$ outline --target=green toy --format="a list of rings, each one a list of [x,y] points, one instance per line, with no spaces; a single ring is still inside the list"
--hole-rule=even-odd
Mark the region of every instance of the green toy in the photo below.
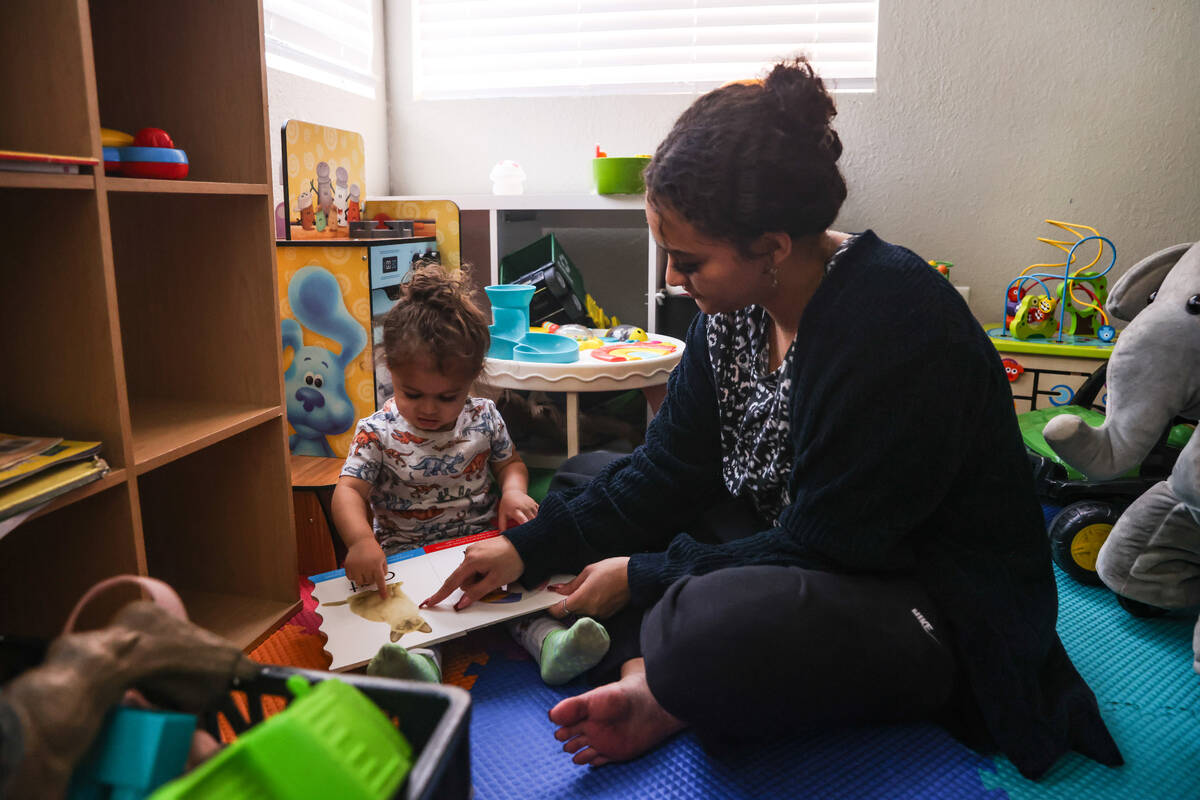
[[[1027,294],[1020,301],[1009,325],[1009,330],[1015,338],[1023,340],[1036,336],[1051,338],[1058,330],[1058,321],[1054,314],[1056,302],[1053,298],[1040,295]]]
[[[296,699],[283,711],[254,726],[219,753],[188,774],[162,787],[152,795],[152,800],[199,800],[203,798],[252,797],[261,800],[285,800],[302,797],[338,798],[342,800],[376,800],[392,797],[413,766],[413,748],[376,705],[354,687],[333,678],[312,686],[301,675],[291,675],[286,683]]]

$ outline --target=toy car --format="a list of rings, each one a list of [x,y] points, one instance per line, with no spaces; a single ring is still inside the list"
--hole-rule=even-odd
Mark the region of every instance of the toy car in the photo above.
[[[1175,419],[1139,466],[1122,476],[1108,480],[1090,480],[1063,462],[1046,441],[1041,431],[1053,416],[1069,413],[1079,416],[1094,427],[1104,423],[1104,414],[1094,408],[1096,398],[1105,382],[1106,366],[1104,362],[1075,393],[1074,404],[1035,410],[1018,415],[1018,421],[1029,456],[1039,497],[1043,503],[1061,507],[1048,526],[1053,559],[1069,576],[1084,584],[1102,585],[1096,570],[1096,558],[1118,517],[1138,496],[1169,475],[1180,452],[1194,431],[1194,426],[1181,419]],[[1120,597],[1122,606],[1138,616],[1158,613],[1158,609]]]

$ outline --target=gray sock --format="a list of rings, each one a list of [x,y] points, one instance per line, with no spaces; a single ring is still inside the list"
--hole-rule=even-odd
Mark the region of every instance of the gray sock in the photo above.
[[[433,649],[418,648],[411,651],[396,643],[385,643],[367,665],[367,675],[437,683],[441,682],[440,652]]]

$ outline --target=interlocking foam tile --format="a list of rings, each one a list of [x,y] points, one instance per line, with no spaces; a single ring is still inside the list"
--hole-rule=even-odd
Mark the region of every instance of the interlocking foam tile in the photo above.
[[[330,658],[323,648],[323,642],[320,636],[310,634],[302,627],[288,622],[250,653],[250,658],[261,663],[321,670],[329,669]]]
[[[473,703],[471,730],[472,776],[477,798],[673,798],[836,797],[875,798],[1004,798],[1003,792],[985,790],[978,779],[979,769],[990,763],[932,725],[906,725],[805,733],[766,745],[719,756],[706,755],[692,734],[682,734],[635,762],[592,768],[575,765],[553,737],[554,727],[545,712],[559,700],[587,689],[581,680],[563,687],[549,687],[540,681],[533,660],[494,657],[477,669],[478,679],[471,692]]]
[[[1124,800],[1135,798],[1200,798],[1200,703],[1200,677],[1193,672],[1191,640],[1194,618],[1186,614],[1154,619],[1138,619],[1125,612],[1106,588],[1081,586],[1057,569],[1060,603],[1059,633],[1074,663],[1095,692],[1103,717],[1123,753],[1126,765],[1111,770],[1074,753],[1064,758],[1038,784],[1025,780],[1007,760],[997,759],[996,772],[981,775],[985,785],[1004,789],[1013,800],[1028,798],[1078,798]]]

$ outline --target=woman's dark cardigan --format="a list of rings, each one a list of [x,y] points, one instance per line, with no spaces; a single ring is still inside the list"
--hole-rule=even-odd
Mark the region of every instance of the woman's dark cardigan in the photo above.
[[[722,481],[717,391],[709,359],[703,314],[692,324],[682,361],[671,376],[667,399],[649,427],[644,446],[612,465],[586,487],[546,498],[536,519],[506,533],[524,560],[526,586],[612,555],[631,555],[628,573],[632,604],[649,607],[679,577],[740,565],[792,565],[838,572],[915,574],[941,609],[961,670],[957,707],[964,737],[998,746],[1027,777],[1038,778],[1064,753],[1073,749],[1111,766],[1122,760],[1100,717],[1094,695],[1073,667],[1056,632],[1057,596],[1048,543],[1005,376],[996,350],[948,281],[917,256],[866,231],[848,250],[805,308],[795,343],[790,408],[794,465],[789,482],[791,500],[774,527],[724,545],[702,544],[686,534],[688,520],[729,497]]]

